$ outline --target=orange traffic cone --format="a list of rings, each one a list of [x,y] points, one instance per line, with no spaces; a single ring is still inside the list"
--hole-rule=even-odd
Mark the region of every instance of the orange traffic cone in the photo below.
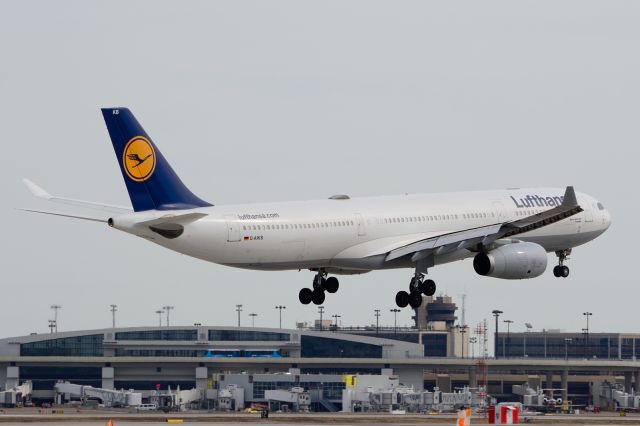
[[[114,426],[114,424],[112,420],[113,419],[109,419],[106,424],[106,426]]]

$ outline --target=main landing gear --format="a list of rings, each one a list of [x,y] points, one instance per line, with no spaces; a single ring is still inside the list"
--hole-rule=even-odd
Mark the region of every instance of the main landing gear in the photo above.
[[[559,250],[555,252],[559,260],[559,264],[553,268],[553,273],[555,277],[561,277],[565,278],[569,276],[570,271],[568,266],[564,265],[564,261],[568,259],[568,257],[571,253],[571,249],[565,249],[563,250]]]
[[[436,285],[434,281],[430,279],[425,279],[424,274],[416,272],[409,285],[409,292],[403,291],[399,291],[396,295],[395,300],[398,307],[403,308],[409,305],[415,309],[421,306],[422,302],[422,294],[429,296],[435,295]]]
[[[312,302],[316,305],[321,305],[325,300],[325,291],[329,293],[337,293],[339,286],[339,282],[337,278],[333,277],[327,277],[327,273],[323,270],[321,270],[314,276],[312,288],[302,288],[299,293],[299,300],[301,303],[306,305]]]

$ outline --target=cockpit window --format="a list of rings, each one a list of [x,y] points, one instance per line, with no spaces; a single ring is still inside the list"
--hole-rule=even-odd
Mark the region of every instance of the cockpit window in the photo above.
[[[604,205],[603,207],[602,203],[598,202],[597,205],[599,210],[604,210]]]

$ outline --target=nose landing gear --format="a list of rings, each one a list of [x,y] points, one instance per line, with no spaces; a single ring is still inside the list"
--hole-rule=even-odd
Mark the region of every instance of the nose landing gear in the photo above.
[[[326,278],[327,274],[325,270],[319,270],[317,274],[315,275],[313,280],[312,289],[306,288],[301,289],[299,293],[299,300],[301,303],[306,305],[312,302],[316,305],[321,305],[325,300],[325,291],[329,293],[336,293],[339,288],[339,282],[337,278],[333,277]]]
[[[558,278],[560,277],[565,278],[569,276],[570,271],[568,266],[564,265],[564,261],[568,259],[568,257],[571,253],[571,249],[566,249],[562,250],[559,250],[555,252],[559,260],[559,264],[553,268],[553,272],[554,276]]]

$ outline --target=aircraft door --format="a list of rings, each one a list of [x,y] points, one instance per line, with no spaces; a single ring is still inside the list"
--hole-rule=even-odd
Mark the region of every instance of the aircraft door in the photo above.
[[[588,203],[588,202],[584,204],[584,217],[585,222],[593,222],[594,220],[593,214],[594,208],[594,203]]]
[[[240,241],[240,235],[239,222],[235,215],[225,215],[224,217],[227,226],[228,236],[227,242],[236,242]]]
[[[499,222],[503,222],[506,220],[503,203],[499,201],[495,201],[494,200],[493,205],[496,215],[497,221]]]
[[[354,214],[356,221],[358,233],[358,236],[365,236],[366,234],[365,222],[363,217],[362,214],[358,213],[354,213]]]

